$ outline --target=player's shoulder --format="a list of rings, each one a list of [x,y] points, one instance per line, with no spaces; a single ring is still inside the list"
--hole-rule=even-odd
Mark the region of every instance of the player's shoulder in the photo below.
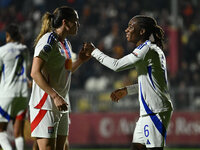
[[[151,43],[148,39],[147,41],[146,41],[135,48],[133,52],[132,52],[134,55],[139,57],[140,56],[144,56],[148,51],[150,47]]]
[[[13,47],[12,43],[6,43],[6,44],[0,47],[0,53],[4,53]]]
[[[154,53],[163,54],[163,50],[158,46],[157,45],[152,43],[150,46],[150,50],[156,52]]]
[[[53,44],[56,39],[57,41],[57,37],[55,33],[53,32],[48,32],[46,33],[42,36],[38,42],[39,43],[43,42],[41,43],[47,43],[51,45]]]
[[[137,45],[136,49],[141,50],[143,50],[149,48],[151,45],[152,44],[150,40],[148,40],[146,41],[138,46]]]

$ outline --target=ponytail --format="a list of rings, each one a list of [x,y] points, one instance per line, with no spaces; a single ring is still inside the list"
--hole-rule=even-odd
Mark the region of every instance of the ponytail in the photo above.
[[[65,19],[69,21],[76,19],[77,19],[77,13],[73,8],[66,6],[61,6],[63,7],[56,8],[54,12],[52,13],[54,14],[52,14],[48,12],[45,13],[42,18],[42,26],[39,34],[35,40],[34,46],[36,46],[36,45],[41,37],[46,33],[49,32],[53,31],[53,29],[57,29],[58,28],[62,25],[62,20]]]
[[[146,31],[144,37],[145,40],[149,40],[149,39],[153,33],[154,42],[153,40],[153,44],[154,43],[162,49],[163,47],[164,36],[164,32],[162,28],[159,26],[157,24],[156,20],[154,18],[142,15],[136,15],[138,16],[133,17],[137,19],[137,22],[142,29],[143,27]]]
[[[45,33],[53,31],[52,30],[52,24],[51,19],[52,21],[53,15],[51,13],[47,12],[43,15],[42,20],[42,26],[39,34],[35,40],[34,46],[36,46],[36,45],[41,37],[45,34]]]
[[[163,48],[164,34],[164,32],[162,28],[159,26],[157,25],[154,27],[153,34],[155,41],[155,42],[162,50]]]

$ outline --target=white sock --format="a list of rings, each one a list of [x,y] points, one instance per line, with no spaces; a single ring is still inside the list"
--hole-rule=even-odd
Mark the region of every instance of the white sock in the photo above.
[[[7,132],[3,131],[5,132],[0,132],[0,144],[3,150],[12,150],[12,147],[10,142],[8,138]]]
[[[24,138],[22,137],[18,137],[16,138],[15,139],[15,145],[17,150],[24,150]]]

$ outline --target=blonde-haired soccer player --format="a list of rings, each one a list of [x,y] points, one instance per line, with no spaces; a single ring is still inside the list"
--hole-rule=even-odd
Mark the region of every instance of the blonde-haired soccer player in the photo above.
[[[31,74],[33,81],[32,91],[30,101],[29,103],[30,107],[31,131],[31,136],[37,138],[37,142],[40,149],[45,150],[52,150],[56,149],[59,150],[63,149],[67,138],[68,132],[68,119],[67,115],[68,107],[67,101],[65,98],[69,91],[71,79],[71,75],[79,66],[91,57],[86,56],[83,51],[79,51],[78,59],[74,62],[72,62],[71,47],[69,40],[65,37],[72,35],[76,35],[79,27],[79,18],[77,12],[72,8],[67,6],[63,6],[55,9],[52,14],[48,12],[44,13],[41,31],[36,40],[34,56]]]

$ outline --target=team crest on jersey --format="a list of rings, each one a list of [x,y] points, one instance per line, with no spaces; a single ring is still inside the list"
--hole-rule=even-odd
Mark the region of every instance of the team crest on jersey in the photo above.
[[[61,49],[60,53],[61,51],[61,54],[64,54],[65,53],[63,49]]]
[[[43,48],[45,52],[50,52],[52,48],[51,45],[47,44],[43,47]]]
[[[48,127],[48,133],[52,134],[53,132],[54,134],[54,127]]]

